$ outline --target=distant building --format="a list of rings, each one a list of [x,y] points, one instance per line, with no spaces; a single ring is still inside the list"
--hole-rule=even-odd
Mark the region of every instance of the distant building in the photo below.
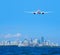
[[[38,39],[34,39],[32,43],[33,43],[33,46],[38,46],[39,44]]]
[[[48,41],[43,38],[45,37],[41,37],[41,40],[36,39],[32,40],[32,38],[30,41],[26,39],[23,40],[25,41],[2,41],[0,42],[0,46],[2,46],[5,45],[3,46],[11,45],[24,46],[28,46],[32,47],[37,46],[35,47],[46,46],[58,46],[58,44],[50,42],[48,39]]]
[[[44,41],[44,37],[41,37],[41,43],[45,42]]]
[[[29,41],[26,39],[22,42],[23,46],[29,46]]]

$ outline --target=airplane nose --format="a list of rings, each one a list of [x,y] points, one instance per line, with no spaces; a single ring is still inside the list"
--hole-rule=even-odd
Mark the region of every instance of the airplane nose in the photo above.
[[[42,14],[39,12],[37,12],[37,14]]]

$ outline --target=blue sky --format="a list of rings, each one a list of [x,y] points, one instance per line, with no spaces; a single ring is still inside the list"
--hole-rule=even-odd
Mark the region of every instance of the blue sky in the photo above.
[[[15,39],[15,37],[7,38],[3,37],[7,35],[10,36],[8,35],[9,33],[11,37],[11,35],[16,35],[20,33],[21,34],[19,38],[20,40],[24,40],[22,39],[26,38],[28,39],[33,38],[33,39],[36,38],[40,39],[42,35],[43,36],[46,37],[44,38],[50,40],[54,42],[58,42],[60,45],[59,41],[60,43],[60,11],[59,4],[60,6],[60,1],[58,0],[54,1],[56,0],[20,0],[22,1],[18,0],[1,0],[0,3],[0,40],[16,40],[17,36]],[[52,11],[52,13],[41,15],[35,15],[23,12],[26,11],[35,11],[39,9],[43,11]]]

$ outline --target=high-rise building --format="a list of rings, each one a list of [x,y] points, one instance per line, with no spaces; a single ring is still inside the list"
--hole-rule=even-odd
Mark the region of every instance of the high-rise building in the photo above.
[[[41,43],[44,43],[44,37],[42,35],[41,39]]]

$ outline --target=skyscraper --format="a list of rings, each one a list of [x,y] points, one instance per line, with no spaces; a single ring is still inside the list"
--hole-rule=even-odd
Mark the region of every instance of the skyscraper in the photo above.
[[[44,37],[42,35],[41,39],[41,43],[44,43]]]

